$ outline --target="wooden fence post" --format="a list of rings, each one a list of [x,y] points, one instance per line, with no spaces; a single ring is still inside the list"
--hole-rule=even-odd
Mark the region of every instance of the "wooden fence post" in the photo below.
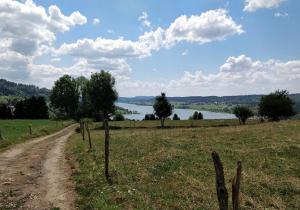
[[[104,119],[104,123],[105,135],[105,175],[108,182],[111,183],[111,180],[109,174],[109,129],[108,120],[106,119]]]
[[[32,135],[32,126],[31,125],[27,126],[29,127],[29,134]]]
[[[241,161],[238,161],[237,164],[237,170],[236,175],[233,180],[232,183],[232,200],[233,210],[238,210],[239,208],[239,192],[241,176],[242,166]]]
[[[84,142],[85,140],[85,122],[82,122],[82,136]]]
[[[85,124],[88,136],[89,144],[89,149],[93,148],[92,147],[91,139],[90,134],[89,125],[88,127],[88,122],[85,123],[87,124]]]
[[[4,140],[4,136],[3,138],[1,127],[0,129],[0,140]]]
[[[220,210],[228,210],[228,192],[226,188],[224,176],[223,167],[219,156],[217,152],[212,152],[212,156],[214,163],[215,170],[216,176],[216,186],[218,201]]]

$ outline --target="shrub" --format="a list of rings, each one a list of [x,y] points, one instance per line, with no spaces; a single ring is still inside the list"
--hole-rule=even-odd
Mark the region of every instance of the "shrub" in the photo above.
[[[233,111],[233,112],[238,119],[239,119],[240,123],[241,124],[245,124],[247,119],[253,116],[254,115],[252,111],[247,107],[243,106],[236,106]]]
[[[175,113],[173,116],[173,120],[180,120],[179,116]]]
[[[114,121],[124,121],[125,119],[124,115],[122,113],[118,112],[117,111],[113,118]]]

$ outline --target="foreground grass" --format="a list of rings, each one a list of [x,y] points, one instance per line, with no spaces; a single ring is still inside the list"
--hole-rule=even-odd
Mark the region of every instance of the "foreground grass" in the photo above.
[[[104,168],[103,159],[103,130],[92,131],[93,151],[87,151],[87,142],[83,142],[79,134],[73,135],[68,143],[67,152],[74,170],[73,176],[78,194],[78,205],[80,209],[217,209],[217,199],[215,189],[215,176],[213,163],[211,159],[211,151],[219,152],[223,164],[228,191],[231,192],[231,179],[235,173],[237,160],[241,160],[243,165],[241,188],[241,209],[299,209],[300,203],[300,121],[285,121],[285,122],[240,126],[163,129],[123,129],[111,131],[111,145],[110,168],[113,181],[112,185],[107,184],[103,172]]]
[[[47,135],[57,131],[70,124],[71,124],[71,121],[59,121],[61,122],[50,120],[0,120],[0,129],[2,134],[3,140],[0,139],[0,151],[1,151],[12,145],[25,141],[25,140],[40,136]],[[32,135],[29,134],[29,125],[31,125],[32,129]]]

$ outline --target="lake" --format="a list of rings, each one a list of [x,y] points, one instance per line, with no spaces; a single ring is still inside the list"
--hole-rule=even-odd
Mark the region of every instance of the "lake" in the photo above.
[[[145,118],[145,114],[150,114],[154,112],[153,107],[151,106],[140,105],[124,103],[116,103],[117,106],[133,111],[136,111],[140,114],[127,114],[126,113],[125,118],[137,120],[141,120]],[[200,111],[203,115],[204,120],[205,119],[236,119],[235,115],[227,113],[222,113],[206,111]],[[192,116],[195,111],[199,111],[200,110],[188,109],[179,109],[175,108],[174,110],[173,108],[173,113],[175,113],[181,118],[179,119],[185,120]]]

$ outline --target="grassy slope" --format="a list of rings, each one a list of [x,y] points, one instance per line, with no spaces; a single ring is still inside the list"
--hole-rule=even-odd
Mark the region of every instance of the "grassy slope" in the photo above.
[[[54,121],[50,120],[0,120],[0,127],[4,140],[0,140],[0,151],[1,151],[7,148],[8,146],[19,143],[31,138],[49,134],[55,132],[68,125],[72,122],[71,121],[59,122]],[[27,127],[31,124],[32,126],[32,134],[30,137],[29,132],[29,127]]]
[[[255,125],[198,128],[156,129],[124,129],[111,131],[111,174],[114,181],[113,185],[108,185],[103,176],[103,131],[97,130],[92,132],[92,136],[94,147],[93,151],[87,152],[87,142],[83,143],[79,134],[75,134],[68,143],[67,152],[72,158],[71,162],[74,168],[74,177],[79,197],[78,204],[81,209],[217,209],[217,201],[215,189],[214,169],[210,154],[214,150],[219,153],[224,166],[227,188],[231,191],[231,178],[235,175],[236,161],[241,160],[243,164],[243,174],[241,186],[241,203],[242,209],[299,209],[300,202],[300,120],[275,123],[267,123]]]
[[[237,119],[231,119],[229,120],[179,120],[181,121],[167,120],[165,122],[165,126],[168,127],[212,127],[238,125],[239,123]],[[117,128],[153,128],[160,127],[160,124],[161,125],[159,120],[151,121],[135,121],[137,122],[130,121],[126,120],[128,121],[112,121],[111,120],[110,125]],[[247,123],[254,124],[260,122],[257,120],[249,120],[249,122]],[[101,123],[98,123],[97,126],[101,126]]]

